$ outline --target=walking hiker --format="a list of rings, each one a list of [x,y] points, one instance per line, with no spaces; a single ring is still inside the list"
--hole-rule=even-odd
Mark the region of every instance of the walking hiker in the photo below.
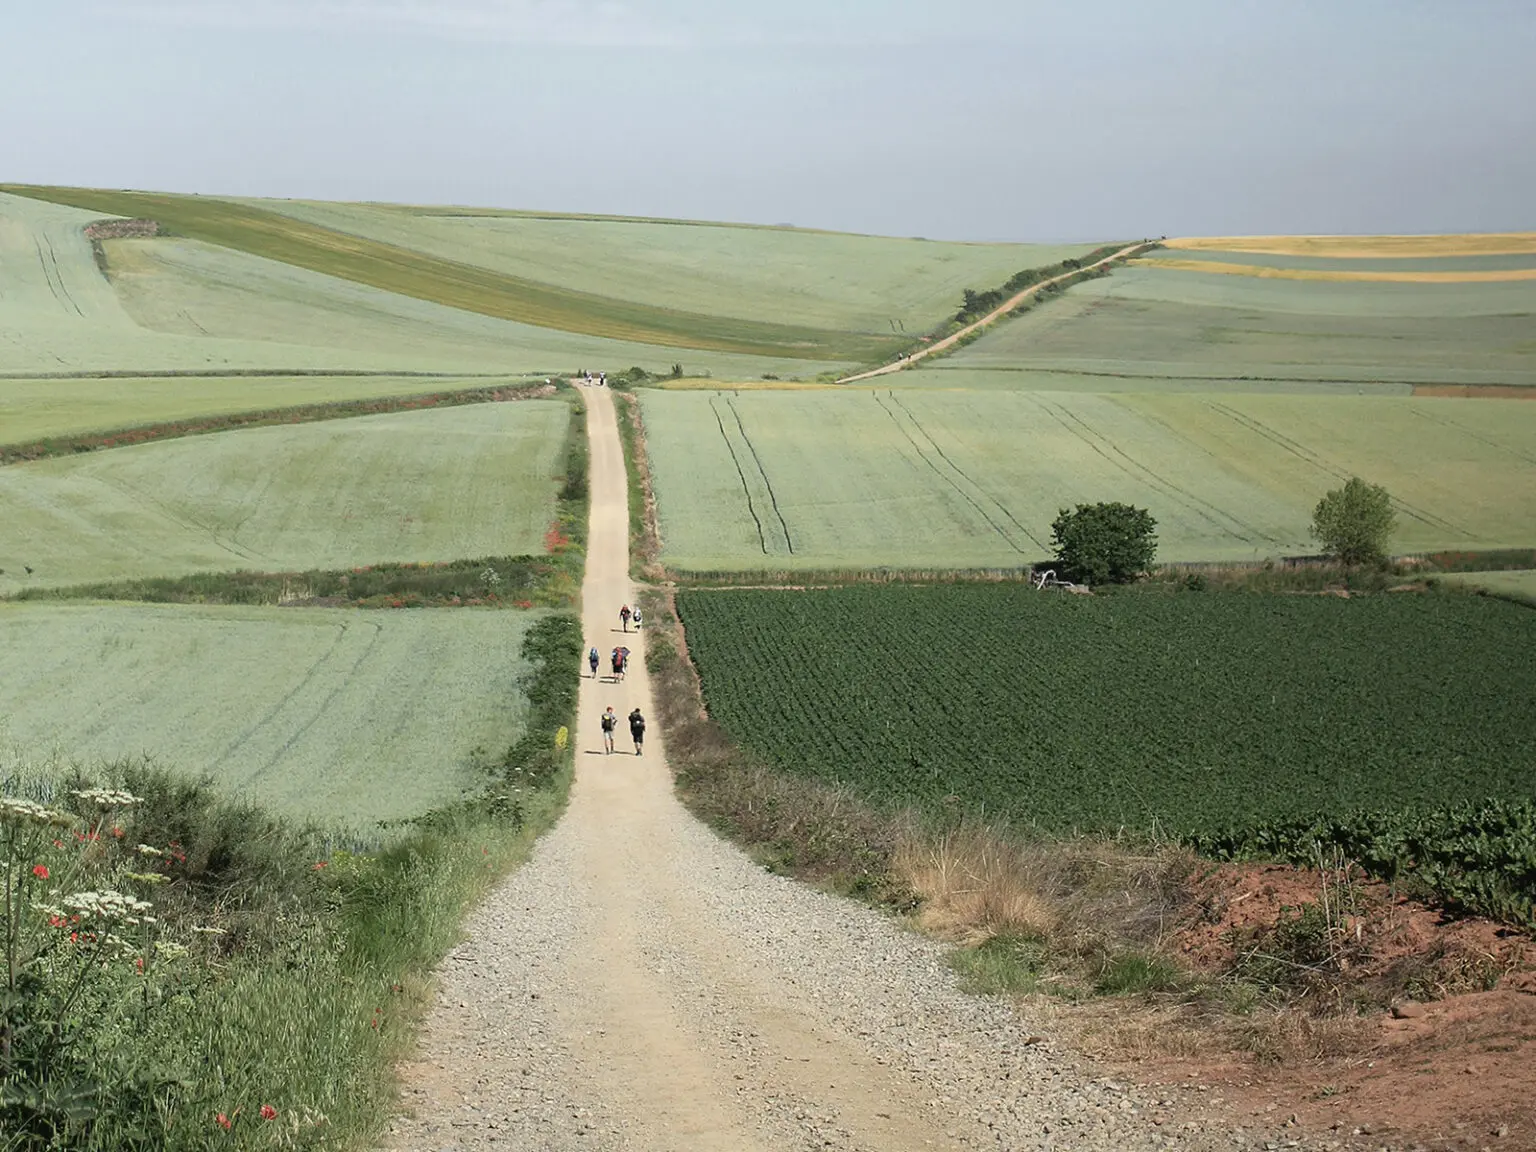
[[[612,655],[612,668],[615,679],[622,681],[627,670],[627,664],[629,653],[627,647],[614,648]]]
[[[635,747],[635,754],[638,756],[643,754],[643,742],[646,722],[638,706],[628,715],[628,723]]]
[[[598,649],[595,646],[591,646],[588,656],[588,661],[592,677],[597,677],[600,658]]]
[[[628,632],[629,626],[632,614],[630,607],[626,604],[620,608],[620,615],[623,631]]]
[[[640,608],[636,607],[632,612],[631,619],[634,626],[637,631],[641,628],[642,621]]]
[[[610,705],[601,717],[601,726],[603,737],[605,754],[612,754],[614,750],[614,735],[617,724],[617,715]]]

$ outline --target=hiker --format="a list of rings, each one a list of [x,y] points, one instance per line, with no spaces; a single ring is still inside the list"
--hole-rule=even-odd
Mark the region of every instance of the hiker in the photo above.
[[[617,716],[610,704],[601,717],[601,726],[603,737],[605,754],[612,754],[614,750],[614,735],[617,724]]]
[[[637,631],[641,628],[642,620],[640,608],[636,607],[632,612],[631,616],[631,620],[634,626]]]
[[[626,604],[621,608],[619,613],[623,627],[623,631],[628,632],[629,626],[632,614],[630,607]]]
[[[594,646],[591,646],[588,656],[588,661],[592,677],[596,678],[598,674],[598,669],[600,658],[598,649]]]
[[[613,674],[616,680],[622,680],[627,670],[627,663],[629,652],[628,648],[620,647],[614,649],[611,657]]]
[[[629,727],[635,746],[635,754],[638,756],[643,754],[643,742],[646,722],[638,705],[628,716]]]

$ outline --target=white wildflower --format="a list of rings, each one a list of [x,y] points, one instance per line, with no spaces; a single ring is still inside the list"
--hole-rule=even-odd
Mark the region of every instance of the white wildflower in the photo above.
[[[175,959],[188,956],[188,949],[180,943],[165,941],[157,941],[154,947],[156,955],[164,959]]]
[[[122,920],[133,917],[129,922],[137,923],[140,916],[152,908],[152,903],[112,890],[105,890],[100,892],[91,891],[72,894],[64,899],[65,907],[76,910],[81,916],[94,916],[109,920]]]
[[[8,818],[49,825],[68,826],[74,822],[74,818],[66,813],[55,810],[34,802],[10,797],[0,797],[0,819]]]
[[[84,801],[108,808],[128,807],[142,803],[142,799],[126,791],[109,789],[89,788],[71,791],[72,795]]]

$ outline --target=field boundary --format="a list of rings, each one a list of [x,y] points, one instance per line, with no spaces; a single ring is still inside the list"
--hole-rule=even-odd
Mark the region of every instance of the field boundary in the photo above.
[[[1119,261],[1127,260],[1143,251],[1150,250],[1155,244],[1143,241],[1125,247],[1092,263],[1038,282],[1021,290],[983,316],[933,344],[906,354],[896,361],[870,370],[837,379],[836,384],[848,384],[904,370],[923,360],[945,352],[960,342],[980,333],[1015,310],[1028,299],[1064,281],[1076,280]]]
[[[512,402],[552,397],[559,389],[551,384],[466,389],[405,396],[328,402],[173,421],[57,437],[0,446],[0,467],[121,447],[246,428],[345,419],[361,416],[484,403]]]

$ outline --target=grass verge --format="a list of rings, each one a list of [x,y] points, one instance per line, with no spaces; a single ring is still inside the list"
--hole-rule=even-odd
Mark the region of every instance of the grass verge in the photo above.
[[[628,392],[615,392],[614,397],[627,478],[630,548],[632,574],[636,579],[654,581],[666,576],[660,561],[661,545],[656,504],[646,448],[642,412],[638,399]]]
[[[553,616],[532,628],[523,648],[534,669],[527,687],[531,715],[524,738],[489,763],[485,787],[455,804],[389,829],[371,843],[282,822],[251,806],[219,799],[208,786],[129,763],[64,782],[32,781],[32,804],[0,800],[0,836],[4,841],[6,983],[0,1001],[0,1147],[9,1152],[64,1148],[198,1150],[221,1146],[335,1149],[362,1147],[380,1135],[395,1100],[393,1068],[407,1052],[429,997],[431,970],[457,938],[463,913],[526,853],[563,807],[571,770],[567,731],[576,707],[580,625],[573,616]],[[13,775],[3,792],[29,790]]]

